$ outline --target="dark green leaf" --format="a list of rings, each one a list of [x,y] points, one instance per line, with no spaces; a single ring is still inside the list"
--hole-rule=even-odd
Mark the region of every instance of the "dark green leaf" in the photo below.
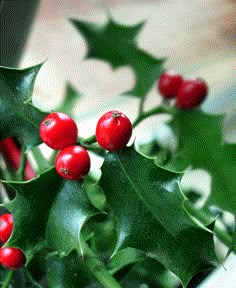
[[[47,275],[49,286],[51,288],[69,288],[88,287],[92,283],[97,285],[92,287],[100,287],[92,276],[87,267],[79,258],[78,254],[74,250],[74,252],[69,254],[67,257],[61,258],[55,255],[47,256]]]
[[[127,247],[117,252],[114,256],[110,261],[109,264],[109,270],[110,268],[112,275],[126,266],[132,264],[142,261],[146,258],[144,254],[139,250],[129,247]]]
[[[123,288],[151,287],[160,288],[164,288],[162,287],[168,288],[179,287],[179,282],[176,276],[168,270],[163,267],[160,263],[152,259],[148,258],[146,260],[136,264],[123,276],[121,283]]]
[[[179,188],[180,174],[169,172],[156,166],[153,160],[144,157],[138,153],[131,147],[115,153],[108,154],[102,167],[102,176],[99,183],[106,194],[107,200],[113,210],[117,223],[118,238],[115,252],[122,247],[131,247],[139,249],[149,257],[157,260],[174,273],[178,275],[184,285],[188,283],[192,276],[202,270],[212,267],[213,262],[217,262],[214,250],[213,235],[210,231],[199,226],[190,218],[183,207],[184,197]]]
[[[82,248],[80,245],[80,238],[81,230],[85,222],[92,216],[98,213],[93,207],[88,200],[87,196],[83,188],[81,181],[64,181],[61,187],[59,192],[54,200],[49,216],[47,227],[47,231],[46,235],[50,246],[54,247],[62,256],[66,255],[74,249],[81,249],[81,253],[83,253]]]
[[[90,177],[86,177],[85,182],[84,188],[89,199],[93,206],[99,210],[103,211],[105,207],[106,203],[106,198],[105,194],[102,190],[100,186],[98,186],[96,182],[91,179]]]
[[[207,203],[216,205],[222,209],[224,209],[236,214],[236,161],[236,144],[224,144],[222,133],[223,116],[219,115],[210,115],[200,111],[188,111],[184,112],[180,111],[175,114],[171,124],[177,136],[178,148],[173,158],[168,165],[174,167],[180,164],[185,168],[191,165],[192,168],[200,168],[204,169],[210,173],[212,177],[212,185],[211,190],[212,192]]]
[[[134,88],[130,91],[129,91],[124,94],[139,97],[145,97],[158,77],[163,71],[162,65],[165,59],[157,59],[137,47],[137,37],[144,23],[140,23],[133,26],[127,26],[116,23],[110,18],[109,18],[107,23],[103,25],[95,24],[73,19],[71,20],[74,25],[85,38],[87,42],[88,48],[87,58],[95,58],[107,61],[115,68],[126,65],[130,65],[136,76],[136,82]]]
[[[75,248],[80,249],[80,235],[82,227],[87,219],[96,213],[95,208],[88,202],[86,194],[83,190],[81,182],[71,181],[64,181],[56,172],[54,168],[44,173],[39,177],[27,182],[5,182],[5,184],[16,191],[16,197],[11,201],[4,205],[9,211],[13,213],[14,221],[14,228],[13,233],[7,245],[21,248],[26,254],[28,261],[40,249],[46,244],[52,249],[56,250],[62,255],[66,255]],[[46,237],[47,242],[44,241]]]
[[[35,146],[41,142],[38,131],[40,123],[47,114],[34,107],[32,103],[32,99],[33,89],[36,77],[41,66],[41,64],[25,69],[17,69],[2,67],[0,67],[0,125],[1,129],[0,136],[0,140],[9,137],[17,137],[29,148]]]
[[[7,186],[16,190],[16,197],[11,201],[4,205],[13,215],[14,219],[14,229],[11,237],[7,244],[8,246],[19,247],[25,252],[29,261],[37,250],[41,248],[44,243],[46,225],[51,207],[61,185],[62,180],[55,171],[55,169],[51,169],[39,177],[27,182],[5,182]]]

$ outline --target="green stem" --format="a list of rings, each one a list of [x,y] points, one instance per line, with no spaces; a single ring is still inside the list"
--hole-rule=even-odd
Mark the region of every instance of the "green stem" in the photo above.
[[[25,170],[25,169],[27,158],[25,151],[25,147],[23,146],[21,150],[21,156],[20,165],[18,169],[19,176],[19,180],[22,181],[24,180]]]
[[[103,262],[98,259],[92,250],[89,246],[81,236],[80,241],[82,249],[83,249],[84,255],[81,256],[81,261],[83,261],[94,276],[102,285],[102,287],[107,288],[121,288],[120,284],[117,281],[111,274],[108,270]]]
[[[100,147],[97,143],[96,137],[97,136],[93,135],[89,137],[84,139],[79,139],[78,144],[85,148],[90,150],[92,152],[99,156],[104,157],[105,157],[106,153],[106,151]]]
[[[145,112],[142,112],[133,123],[133,127],[136,127],[140,122],[149,117],[157,114],[161,114],[165,113],[170,114],[174,114],[176,111],[176,109],[172,107],[165,105],[162,105],[155,107]]]
[[[231,249],[235,254],[236,252],[236,245],[233,243],[234,239],[225,231],[217,225],[217,222],[214,228],[214,233],[217,238],[225,245]],[[192,204],[187,201],[186,201],[184,205],[188,212],[201,223],[204,225],[204,226],[212,220],[210,216],[208,214],[201,210],[194,208]]]
[[[13,271],[11,270],[10,269],[7,273],[5,278],[3,282],[1,287],[4,288],[9,288],[13,275]]]
[[[144,112],[144,105],[146,98],[147,97],[143,97],[143,99],[142,97],[139,103],[139,108],[138,115],[142,115]]]
[[[80,143],[83,145],[89,145],[93,144],[97,142],[96,137],[97,136],[93,135],[89,137],[81,140],[80,139]]]

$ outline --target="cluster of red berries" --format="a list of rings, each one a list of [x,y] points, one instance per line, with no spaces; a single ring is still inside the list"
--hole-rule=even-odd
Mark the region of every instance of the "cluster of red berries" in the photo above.
[[[58,154],[55,161],[55,167],[58,174],[62,177],[69,180],[79,180],[85,177],[88,173],[90,169],[90,158],[89,154],[85,148],[76,144],[78,136],[78,129],[76,123],[71,117],[64,113],[58,112],[53,112],[46,117],[40,124],[40,136],[43,142],[52,149],[61,150]],[[110,151],[114,151],[122,149],[129,141],[132,133],[132,124],[126,115],[116,110],[106,112],[97,122],[95,137],[98,144],[104,149]]]
[[[205,99],[208,93],[208,86],[204,80],[199,78],[193,79],[184,79],[181,74],[173,71],[169,71],[162,74],[158,81],[158,91],[163,97],[167,99],[171,99],[175,98],[176,102],[175,104],[178,108],[186,110],[193,109],[197,108]]]
[[[19,248],[9,247],[1,247],[0,250],[0,264],[4,266],[9,269],[15,270],[20,268],[25,265],[26,259],[26,258],[24,254]],[[13,228],[13,217],[11,213],[5,213],[0,216],[0,240],[4,245],[8,240],[12,232]]]

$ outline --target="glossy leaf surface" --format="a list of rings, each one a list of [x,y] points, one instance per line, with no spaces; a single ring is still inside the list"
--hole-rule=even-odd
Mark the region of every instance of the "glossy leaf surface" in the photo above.
[[[32,97],[35,80],[41,66],[40,64],[32,67],[24,69],[17,69],[2,67],[0,67],[0,127],[1,125],[0,140],[9,137],[18,137],[24,145],[25,144],[29,148],[38,144],[41,143],[38,131],[40,123],[47,114],[36,108],[32,103]]]
[[[157,260],[177,275],[179,276],[184,285],[188,283],[192,276],[202,270],[212,267],[212,263],[217,261],[214,253],[213,234],[209,231],[197,225],[190,219],[183,206],[184,197],[182,195],[178,185],[180,178],[180,174],[172,173],[158,167],[154,163],[153,159],[146,158],[139,154],[131,147],[115,153],[109,153],[106,158],[102,170],[102,177],[99,183],[106,194],[107,200],[111,206],[115,217],[117,221],[117,243],[115,252],[121,248],[127,247],[131,247],[139,249],[144,252],[146,256]]]

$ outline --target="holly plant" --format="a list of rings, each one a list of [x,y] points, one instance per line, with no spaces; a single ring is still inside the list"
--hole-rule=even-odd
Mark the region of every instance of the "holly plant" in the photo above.
[[[0,67],[0,120],[1,194],[0,238],[2,245],[0,252],[0,275],[1,287],[47,287],[51,288],[96,287],[114,288],[125,287],[195,287],[196,279],[210,273],[231,253],[236,253],[234,217],[236,213],[236,175],[235,166],[236,144],[224,142],[222,125],[225,115],[207,114],[201,110],[201,105],[208,96],[209,86],[202,78],[190,79],[174,71],[166,71],[164,59],[159,59],[138,48],[136,40],[143,24],[128,26],[116,23],[111,18],[103,25],[70,19],[73,26],[86,40],[88,48],[87,58],[95,58],[108,63],[114,68],[127,65],[133,70],[136,79],[133,89],[124,93],[128,104],[130,97],[137,97],[136,118],[131,121],[128,116],[129,111],[120,111],[119,106],[107,111],[97,119],[93,135],[84,139],[80,134],[80,123],[75,122],[74,105],[81,99],[80,94],[71,84],[67,84],[66,94],[61,105],[49,113],[34,106],[32,100],[35,81],[42,64],[24,69]],[[206,200],[203,192],[196,189],[186,190],[181,179],[196,169],[204,170],[211,178],[210,193]],[[150,117],[157,119],[161,114],[170,115],[163,125],[169,129],[170,135],[167,140],[145,122]],[[151,89],[155,89],[157,97],[161,97],[162,103],[147,110],[145,104]],[[137,141],[137,128],[142,123],[143,141]],[[154,137],[145,137],[148,130]],[[198,182],[206,181],[199,176]],[[230,215],[231,222],[224,216]]]

